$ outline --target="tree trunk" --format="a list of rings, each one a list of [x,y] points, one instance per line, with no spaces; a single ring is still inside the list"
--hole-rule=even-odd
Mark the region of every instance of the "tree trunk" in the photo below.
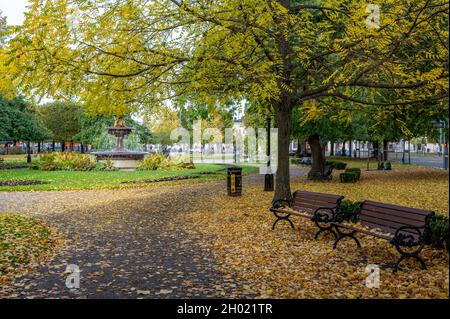
[[[334,156],[335,154],[335,147],[334,142],[330,142],[330,156]]]
[[[65,150],[65,142],[61,142],[61,152],[64,152]]]
[[[52,141],[52,152],[55,152],[55,141]]]
[[[320,142],[320,137],[317,133],[309,137],[308,140],[311,150],[312,161],[312,165],[311,169],[308,174],[308,179],[317,180],[321,180],[325,178],[324,174],[325,168],[325,158],[322,146]]]
[[[378,141],[374,141],[373,144],[373,157],[378,161],[380,160],[379,151],[379,143]]]
[[[348,157],[352,157],[353,149],[352,140],[350,140],[349,143],[349,152]]]
[[[388,141],[384,139],[383,142],[383,156],[382,160],[385,161],[389,160],[388,159]]]
[[[29,140],[26,144],[27,154],[27,163],[30,164],[31,162],[31,146]]]
[[[301,157],[302,151],[302,143],[301,139],[297,139],[297,151],[296,153],[297,157]]]
[[[70,151],[73,152],[74,150],[74,143],[72,140],[70,143]]]
[[[278,129],[278,164],[276,174],[274,201],[281,199],[290,200],[292,197],[290,186],[289,159],[289,150],[291,127],[291,116],[292,108],[286,105],[281,104],[276,107],[274,107],[276,111],[276,121]]]
[[[80,145],[80,150],[83,155],[85,152],[84,146],[81,142]]]
[[[41,142],[38,142],[38,146],[36,147],[38,147],[37,151],[38,155],[41,151]]]
[[[346,146],[345,145],[346,141],[343,141],[342,152],[341,156],[346,156]]]

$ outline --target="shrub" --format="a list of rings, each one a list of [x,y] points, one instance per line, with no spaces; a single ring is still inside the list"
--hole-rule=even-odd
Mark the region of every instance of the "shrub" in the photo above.
[[[326,161],[326,165],[333,165],[333,168],[337,170],[344,170],[346,168],[347,164],[347,163],[339,161]]]
[[[428,234],[427,242],[436,248],[445,248],[449,251],[449,220],[447,216],[441,215],[434,215],[429,221],[428,225],[430,230]]]
[[[354,202],[350,200],[345,199],[341,201],[340,206],[339,217],[344,221],[348,221],[354,223],[356,223],[358,219],[358,215],[360,208],[360,206],[362,202],[358,201]]]
[[[169,169],[195,169],[195,165],[192,163],[187,163],[176,161],[171,161],[169,157],[161,153],[158,153],[148,156],[141,161],[139,161],[136,167],[137,170],[148,170]]]
[[[358,173],[354,172],[345,172],[340,174],[340,182],[343,183],[354,183],[358,181],[359,180],[359,176]]]
[[[171,163],[167,156],[161,153],[157,153],[152,155],[148,156],[141,161],[138,162],[136,169],[139,170],[152,170],[165,169],[170,167],[173,166],[172,161]]]
[[[38,169],[46,171],[60,170],[79,171],[89,171],[93,170],[96,166],[95,162],[92,161],[87,154],[78,154],[70,152],[58,153],[60,152],[52,152],[54,153],[41,154],[38,161],[36,165]]]
[[[361,175],[361,169],[359,168],[348,168],[344,171],[347,172],[349,172],[356,173],[358,177],[358,181],[360,179]]]
[[[22,147],[18,146],[15,146],[11,147],[7,147],[6,149],[6,153],[10,155],[17,155],[26,154],[26,152]]]
[[[117,171],[118,169],[118,168],[114,166],[114,162],[110,159],[106,159],[108,160],[97,163],[96,168],[96,170],[101,171]]]
[[[359,181],[361,176],[361,172],[360,168],[349,168],[344,171],[345,172],[340,174],[340,182],[343,183],[353,183]]]

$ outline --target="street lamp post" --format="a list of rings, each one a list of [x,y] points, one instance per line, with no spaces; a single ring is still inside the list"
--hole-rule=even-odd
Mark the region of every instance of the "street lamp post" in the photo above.
[[[446,143],[447,145],[446,138],[446,122],[441,120],[442,121],[433,121],[434,126],[440,129],[440,147],[442,147],[441,154],[442,152],[443,162],[443,169],[447,170],[448,168],[448,162],[446,158],[447,156],[447,150]]]
[[[272,173],[271,172],[271,166],[270,147],[271,141],[270,137],[271,119],[269,116],[267,119],[267,171],[265,175],[265,178],[264,191],[273,191],[274,189],[274,177]]]

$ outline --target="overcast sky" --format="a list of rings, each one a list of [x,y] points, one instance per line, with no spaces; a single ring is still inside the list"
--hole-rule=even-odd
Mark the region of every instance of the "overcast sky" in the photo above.
[[[25,6],[27,5],[27,0],[0,0],[0,10],[3,14],[2,15],[7,17],[7,21],[8,25],[15,25],[22,24],[24,17]]]

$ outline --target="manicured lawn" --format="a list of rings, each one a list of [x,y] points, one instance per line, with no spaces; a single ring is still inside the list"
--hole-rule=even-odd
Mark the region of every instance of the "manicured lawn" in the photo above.
[[[47,226],[42,223],[32,219],[13,214],[0,212],[0,285],[6,282],[14,275],[25,270],[33,264],[40,261],[56,246],[55,234]]]
[[[226,166],[217,164],[196,164],[196,169],[174,170],[138,171],[133,172],[117,171],[110,172],[96,171],[85,172],[69,171],[43,171],[26,169],[0,170],[0,181],[29,180],[35,180],[49,183],[50,184],[19,186],[0,186],[0,191],[25,191],[54,190],[71,190],[94,189],[117,188],[145,186],[160,185],[161,183],[122,184],[122,182],[139,180],[156,179],[167,177],[197,175],[200,177],[196,179],[177,181],[180,182],[194,182],[215,179],[223,179],[226,175]],[[243,174],[257,172],[259,168],[248,166],[243,166]],[[206,175],[206,174],[199,175],[200,172],[214,172],[215,174]]]

